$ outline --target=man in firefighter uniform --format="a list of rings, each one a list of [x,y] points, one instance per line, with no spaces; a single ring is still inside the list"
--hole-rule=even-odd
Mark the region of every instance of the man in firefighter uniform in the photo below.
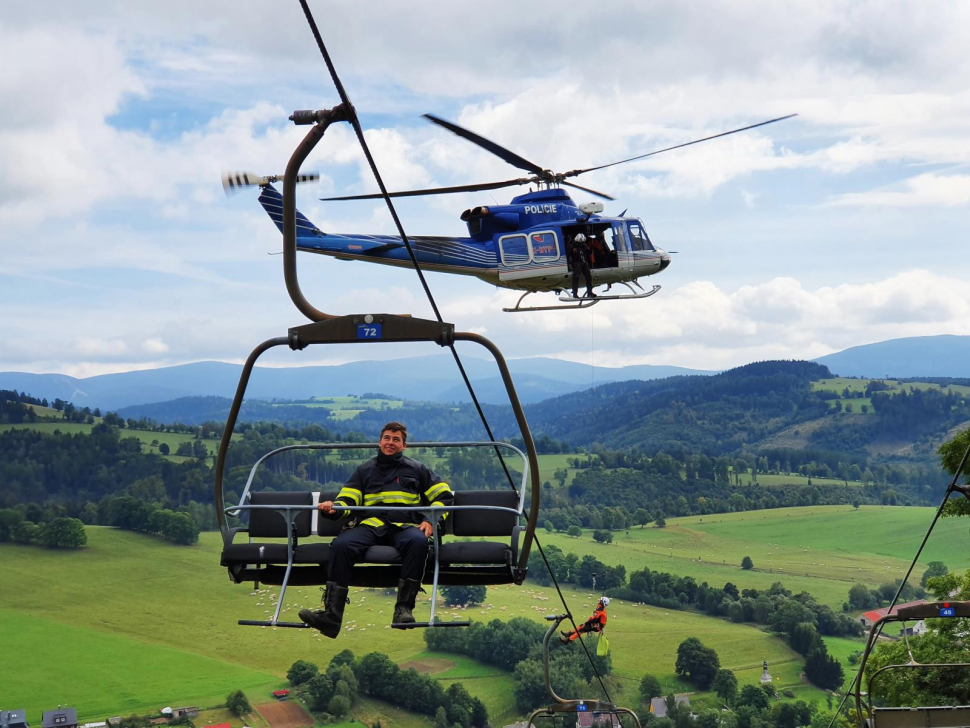
[[[333,501],[320,502],[318,509],[325,515],[357,522],[343,531],[332,541],[327,585],[324,589],[323,609],[299,611],[301,620],[332,639],[339,633],[354,565],[361,561],[370,545],[391,545],[401,553],[402,565],[392,625],[414,624],[413,610],[423,575],[433,529],[429,518],[435,517],[417,512],[359,512],[356,517],[349,511],[336,512],[333,505],[378,507],[383,506],[451,506],[454,501],[454,492],[431,469],[403,454],[407,446],[407,428],[401,423],[391,421],[382,428],[377,456],[358,467]],[[447,514],[439,516],[439,527]]]
[[[592,616],[584,623],[578,626],[576,630],[561,633],[560,641],[564,644],[571,642],[584,634],[601,632],[605,628],[607,621],[607,614],[606,610],[610,602],[609,598],[604,596],[599,601]]]

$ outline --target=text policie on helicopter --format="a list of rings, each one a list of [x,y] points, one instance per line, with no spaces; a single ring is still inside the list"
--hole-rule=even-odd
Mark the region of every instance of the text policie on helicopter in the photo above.
[[[474,143],[532,176],[495,182],[392,192],[389,197],[407,197],[489,190],[531,184],[537,188],[514,198],[508,205],[477,206],[464,211],[459,218],[467,224],[468,237],[426,236],[408,237],[421,269],[471,276],[500,287],[524,291],[514,307],[502,310],[513,312],[589,307],[603,300],[645,298],[659,291],[658,284],[644,291],[637,279],[661,272],[670,264],[670,253],[653,245],[640,218],[604,215],[601,201],[577,205],[562,187],[571,187],[611,201],[611,195],[567,181],[572,177],[791,118],[794,114],[728,131],[607,164],[560,173],[546,169],[477,134],[445,120],[426,114],[425,118]],[[391,235],[333,234],[322,231],[297,212],[297,249],[347,260],[360,260],[392,266],[413,267],[408,251],[400,238]],[[261,187],[260,203],[282,232],[282,196],[272,185],[280,176],[261,177],[252,173],[225,173],[222,183],[227,192],[252,184]],[[589,270],[592,287],[606,286],[606,293],[579,298],[572,294],[574,277],[569,252],[575,237],[581,234],[599,245],[590,251]],[[523,300],[530,294],[552,291],[560,296],[556,305],[522,307]],[[323,198],[327,201],[382,199],[381,193]],[[613,284],[623,284],[629,292],[609,294]],[[318,175],[301,175],[299,181],[318,179]]]

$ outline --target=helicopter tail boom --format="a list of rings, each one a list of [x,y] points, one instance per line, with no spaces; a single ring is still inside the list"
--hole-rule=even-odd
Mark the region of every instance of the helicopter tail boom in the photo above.
[[[262,206],[281,232],[283,231],[283,217],[282,213],[283,203],[282,194],[269,184],[264,186],[258,199]],[[312,235],[321,236],[325,234],[297,210],[296,215],[297,236],[305,236]]]

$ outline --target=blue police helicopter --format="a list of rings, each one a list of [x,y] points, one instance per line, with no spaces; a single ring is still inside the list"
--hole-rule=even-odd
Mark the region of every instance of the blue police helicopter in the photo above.
[[[500,287],[524,291],[514,307],[502,309],[509,312],[586,308],[605,300],[637,299],[651,296],[661,288],[656,284],[646,291],[637,280],[663,271],[671,262],[670,253],[653,245],[640,218],[603,215],[603,202],[575,203],[563,187],[572,187],[610,201],[614,198],[602,192],[570,182],[569,178],[791,118],[795,113],[607,164],[560,173],[546,169],[477,134],[428,113],[425,118],[474,143],[532,176],[496,182],[391,192],[389,197],[405,197],[489,190],[528,184],[536,188],[513,198],[508,205],[479,206],[465,210],[460,217],[467,225],[469,237],[409,236],[409,242],[422,269],[471,276]],[[324,233],[297,211],[297,250],[331,256],[341,260],[358,260],[404,267],[413,267],[403,241],[397,236]],[[227,193],[252,184],[262,188],[259,201],[282,232],[282,195],[271,185],[282,176],[259,176],[252,173],[226,173],[222,180]],[[588,262],[591,283],[588,296],[578,297],[571,262],[581,258]],[[560,295],[556,305],[522,306],[528,295],[550,291]],[[377,194],[321,198],[326,201],[370,200],[383,198]],[[626,292],[612,293],[614,283],[626,287]],[[318,175],[301,175],[298,181],[313,181]],[[571,254],[576,245],[587,246],[579,255]],[[606,291],[594,295],[592,288],[606,285]]]

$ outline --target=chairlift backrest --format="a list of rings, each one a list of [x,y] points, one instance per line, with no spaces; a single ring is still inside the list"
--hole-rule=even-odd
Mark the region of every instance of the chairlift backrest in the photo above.
[[[499,511],[459,511],[452,512],[446,522],[447,533],[457,536],[469,537],[490,536],[507,536],[517,524],[518,519],[514,513]],[[470,506],[474,505],[504,507],[514,509],[518,508],[519,495],[511,489],[489,491],[456,491],[454,506]]]
[[[271,509],[250,509],[249,536],[260,538],[287,537],[286,520],[280,511]],[[280,505],[308,506],[312,505],[312,494],[308,492],[281,492],[266,491],[251,493],[250,505]],[[311,535],[311,513],[308,509],[297,512],[294,519],[295,531],[294,535],[301,538]]]
[[[344,518],[335,518],[329,515],[320,512],[318,518],[317,535],[321,537],[336,537],[342,530],[348,521]],[[338,492],[321,492],[319,496],[318,502],[333,501],[337,496]]]

